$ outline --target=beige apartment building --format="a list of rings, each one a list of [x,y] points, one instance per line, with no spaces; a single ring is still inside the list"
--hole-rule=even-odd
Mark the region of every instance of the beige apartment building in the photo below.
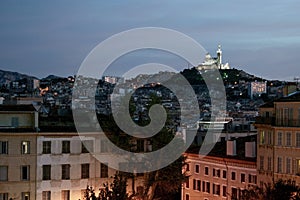
[[[235,140],[217,143],[213,150],[206,157],[200,157],[198,152],[188,153],[185,154],[186,158],[187,166],[183,169],[189,177],[187,181],[182,186],[182,200],[191,200],[195,199],[212,200],[238,199],[242,190],[257,184],[256,161],[256,145],[254,139],[257,136],[248,136],[250,137],[239,138]]]
[[[106,163],[102,163],[93,156],[90,152],[94,151],[109,156],[109,150],[106,143],[107,138],[94,133],[89,133],[79,136],[77,132],[46,132],[38,132],[37,109],[31,105],[18,105],[14,106],[0,105],[0,200],[74,200],[83,199],[85,190],[88,186],[92,186],[97,193],[104,183],[111,183],[116,170],[108,167]],[[127,192],[130,194],[134,191],[139,192],[143,191],[144,183],[142,177],[136,176],[128,180]]]
[[[280,179],[289,180],[298,185],[300,184],[300,92],[296,92],[288,96],[264,105],[260,109],[260,116],[255,123],[258,130],[258,145],[257,147],[258,151],[257,155],[258,161],[257,167],[258,173],[258,181],[260,186],[262,186],[266,183],[273,183]]]

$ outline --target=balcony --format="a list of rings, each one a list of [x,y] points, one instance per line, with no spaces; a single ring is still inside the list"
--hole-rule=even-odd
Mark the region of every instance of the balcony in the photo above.
[[[284,127],[299,127],[300,129],[300,119],[294,120],[278,119],[276,119],[276,121],[275,126]]]
[[[260,117],[256,117],[255,122],[255,124],[262,124],[271,125],[275,125],[275,118],[273,117],[264,117],[258,116]]]
[[[258,116],[260,117],[256,117],[255,125],[256,124],[262,124],[275,126],[280,127],[299,127],[300,129],[300,119],[293,120],[281,119],[277,119],[274,117],[264,117]]]

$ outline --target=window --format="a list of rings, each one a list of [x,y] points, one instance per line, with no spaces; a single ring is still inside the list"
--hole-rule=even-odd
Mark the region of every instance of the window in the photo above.
[[[201,181],[199,180],[193,179],[193,190],[201,191]]]
[[[0,181],[7,181],[8,179],[8,166],[0,166]]]
[[[218,195],[220,195],[220,185],[216,184],[213,184],[213,194]]]
[[[0,154],[8,154],[8,141],[0,141]]]
[[[291,173],[291,158],[286,158],[286,173],[289,174]]]
[[[232,188],[231,195],[232,200],[233,199],[237,199],[238,197],[238,192],[237,188]]]
[[[86,140],[88,141],[83,141],[82,144],[82,151],[80,152],[85,153],[93,152],[93,141],[91,140]]]
[[[30,142],[28,141],[22,141],[21,146],[21,154],[29,154],[30,152]]]
[[[188,164],[186,164],[186,171],[190,171],[190,165]]]
[[[291,146],[291,133],[289,132],[287,132],[286,137],[287,135],[286,140],[286,146]]]
[[[209,168],[207,167],[205,167],[205,175],[209,175]]]
[[[206,192],[209,193],[210,193],[210,182],[206,182]]]
[[[260,133],[260,144],[265,144],[265,133],[266,132],[262,131]]]
[[[264,156],[260,156],[260,170],[264,170]]]
[[[223,170],[223,178],[226,179],[227,177],[227,171]]]
[[[282,146],[282,132],[278,132],[277,144],[278,146]]]
[[[61,193],[61,200],[70,200],[70,190],[62,190]]]
[[[195,172],[198,173],[199,173],[200,169],[200,166],[199,165],[195,165]]]
[[[0,193],[0,200],[8,200],[8,193]]]
[[[220,169],[213,169],[213,176],[216,177],[220,177]]]
[[[69,180],[70,178],[70,165],[68,164],[63,164],[62,167],[62,180]]]
[[[186,194],[185,199],[187,200],[191,200],[189,198],[189,194]]]
[[[268,171],[272,171],[272,157],[268,157],[267,169]]]
[[[70,141],[62,141],[62,153],[70,153]]]
[[[43,141],[43,154],[50,154],[51,152],[51,141]]]
[[[107,164],[105,164],[101,163],[100,166],[101,170],[100,171],[101,174],[100,175],[101,178],[107,178],[108,176],[108,168]]]
[[[185,183],[187,189],[188,187],[189,189],[189,179],[188,177]]]
[[[201,181],[199,180],[197,180],[197,190],[200,191],[201,191]]]
[[[206,190],[205,189],[205,185],[206,187],[205,181],[202,181],[202,191],[205,192]]]
[[[223,191],[222,195],[223,193],[223,197],[226,197],[227,195],[227,186],[223,186],[222,190],[223,189],[222,193]]]
[[[42,166],[43,174],[43,178],[42,176],[43,180],[50,180],[51,178],[51,165],[44,165]]]
[[[144,143],[145,144],[144,142],[146,142],[142,139],[138,139],[137,141],[137,145],[136,149],[137,147],[137,152],[144,152],[145,151],[144,147],[145,147]]]
[[[279,157],[277,159],[277,172],[280,173],[282,172],[282,159],[283,158]]]
[[[104,153],[108,152],[108,150],[107,141],[105,140],[101,140],[100,149],[102,153]]]
[[[30,200],[30,193],[28,192],[22,192],[22,200]]]
[[[19,118],[17,117],[12,117],[11,119],[11,123],[12,127],[18,127],[19,125]]]
[[[81,167],[81,178],[84,179],[89,178],[89,164],[82,164]]]
[[[30,179],[30,166],[22,166],[21,169],[21,179],[22,181],[26,181]]]
[[[51,200],[51,191],[43,191],[42,194],[42,200]]]
[[[257,184],[255,183],[257,183],[257,179],[256,175],[253,175],[249,174],[249,183]]]
[[[300,133],[296,133],[296,147],[300,147]],[[300,121],[300,118],[299,119]]]
[[[269,130],[267,133],[267,144],[270,145],[272,144],[272,134]]]
[[[241,183],[245,183],[245,174],[243,173],[241,173]]]
[[[299,177],[300,173],[300,160],[298,160],[300,159],[296,160],[296,175],[298,175]]]
[[[236,180],[236,172],[232,172],[231,175],[231,180]]]

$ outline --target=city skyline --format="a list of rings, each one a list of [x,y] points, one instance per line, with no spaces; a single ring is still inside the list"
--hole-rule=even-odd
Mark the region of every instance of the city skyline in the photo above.
[[[32,0],[27,2],[9,1],[0,1],[0,22],[2,29],[0,33],[0,68],[4,70],[15,71],[35,76],[41,78],[51,74],[62,76],[75,75],[81,63],[92,49],[98,44],[110,36],[129,29],[141,27],[164,27],[179,31],[191,37],[201,44],[210,53],[214,56],[218,44],[222,45],[224,62],[229,62],[231,66],[261,77],[269,79],[291,80],[295,77],[300,75],[300,71],[296,60],[298,55],[297,51],[300,46],[300,38],[298,34],[300,30],[298,9],[300,5],[296,0],[284,1],[263,1],[241,2],[234,0],[224,2],[214,1],[188,1],[184,3],[177,1],[153,1],[149,2],[131,1],[116,1],[112,2],[98,1],[81,3],[80,1],[61,1],[41,2]],[[108,74],[120,76],[128,70],[137,65],[155,61],[164,63],[174,67],[179,70],[189,67],[187,63],[177,58],[160,52],[145,51],[143,52],[130,54],[115,62]]]

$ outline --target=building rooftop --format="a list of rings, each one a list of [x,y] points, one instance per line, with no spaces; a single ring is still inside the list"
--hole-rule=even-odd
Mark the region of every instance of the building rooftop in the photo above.
[[[217,142],[213,149],[212,149],[208,155],[208,156],[224,158],[240,160],[255,162],[256,162],[256,157],[253,158],[245,157],[245,142],[250,142],[255,141],[256,143],[257,137],[256,135],[250,135],[252,136],[242,137],[236,138],[236,155],[234,156],[227,155],[226,146],[226,141],[224,140],[220,141],[222,142]],[[192,153],[199,154],[200,147],[196,147],[198,148],[192,148],[188,149],[186,153]]]
[[[36,111],[35,107],[34,106],[30,104],[31,105],[0,105],[0,112],[13,112],[24,111],[28,112],[32,111],[30,112]]]
[[[300,102],[300,91],[297,91],[292,93],[286,97],[281,98],[277,100],[274,101],[277,102]]]

